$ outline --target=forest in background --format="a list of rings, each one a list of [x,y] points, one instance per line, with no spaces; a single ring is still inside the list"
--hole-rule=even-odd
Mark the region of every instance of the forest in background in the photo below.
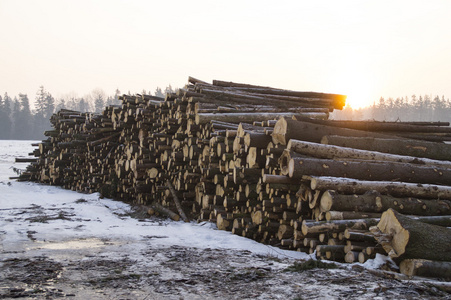
[[[122,103],[118,98],[121,94],[119,90],[115,91],[114,95],[107,95],[102,89],[95,89],[89,94],[82,97],[78,97],[70,94],[63,96],[57,99],[41,85],[38,90],[34,99],[31,101],[27,94],[22,94],[12,97],[6,93],[0,96],[0,140],[40,140],[45,139],[44,131],[52,129],[49,120],[52,114],[63,108],[83,112],[92,112],[101,113],[107,105],[121,105]],[[153,95],[162,97],[169,92],[175,92],[170,85],[163,90],[158,86]],[[152,94],[143,89],[142,94]]]
[[[335,110],[331,115],[331,119],[342,120],[365,120],[388,121],[427,121],[425,122],[438,121],[451,122],[451,102],[449,98],[428,95],[420,96],[412,95],[411,97],[391,98],[386,99],[382,97],[371,106],[358,109],[354,109],[348,105],[342,110]]]
[[[107,105],[120,105],[118,98],[121,92],[117,89],[113,95],[108,95],[101,89],[93,90],[90,94],[80,97],[68,95],[55,99],[42,85],[37,92],[32,106],[27,93],[12,97],[6,93],[0,97],[0,139],[25,140],[41,140],[45,138],[44,131],[52,129],[49,120],[52,114],[63,108],[77,111],[101,113]],[[427,95],[421,96],[412,95],[411,97],[393,98],[386,99],[382,97],[372,105],[368,107],[357,109],[347,106],[342,110],[336,110],[330,115],[330,119],[341,120],[365,120],[388,121],[446,121],[451,122],[451,101],[443,97]],[[153,95],[163,97],[166,93],[176,91],[170,85],[164,89],[157,87]],[[152,94],[143,90],[141,94]]]

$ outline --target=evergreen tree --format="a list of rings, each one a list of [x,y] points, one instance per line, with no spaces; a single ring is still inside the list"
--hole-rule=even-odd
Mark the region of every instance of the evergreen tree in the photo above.
[[[105,105],[106,95],[104,91],[100,89],[96,89],[92,91],[91,95],[94,102],[94,112],[99,113],[103,112]]]
[[[15,105],[14,119],[15,125],[15,135],[11,137],[14,139],[32,139],[33,137],[32,123],[31,117],[32,117],[31,113],[29,100],[27,94],[19,94],[18,109],[16,102]]]
[[[49,124],[49,119],[53,113],[55,107],[54,100],[50,93],[46,92],[43,86],[40,87],[36,95],[35,104],[36,110],[34,116],[33,137],[36,138],[42,139],[44,131],[51,129],[50,122]]]
[[[78,104],[75,109],[76,110],[82,112],[86,112],[90,111],[90,109],[89,102],[87,101],[83,98],[81,98],[78,102]]]
[[[103,97],[100,94],[96,96],[98,97],[94,99],[94,103],[95,111],[96,113],[100,113],[104,110],[105,104]]]
[[[18,134],[19,134],[18,129],[18,124],[20,117],[20,103],[16,96],[12,103],[11,122],[12,120],[11,127],[11,131],[10,138],[13,139],[19,139]]]
[[[10,118],[6,111],[6,106],[5,102],[1,96],[0,97],[0,139],[9,139],[9,132]]]
[[[49,93],[48,92],[45,98],[45,105],[44,116],[47,118],[45,119],[49,119],[54,112],[55,110],[55,100],[53,96]]]
[[[46,93],[43,86],[40,86],[35,99],[36,115],[40,117],[44,118],[45,114],[45,105]]]
[[[164,93],[163,93],[161,88],[159,87],[157,87],[155,91],[155,96],[160,97],[165,97]]]
[[[2,109],[4,118],[2,117],[0,120],[1,125],[2,123],[1,130],[4,134],[2,135],[4,139],[10,139],[11,137],[12,122],[11,117],[12,110],[11,108],[12,104],[12,100],[9,96],[6,92],[3,98],[3,105]]]
[[[64,98],[61,98],[58,102],[58,103],[55,108],[56,113],[57,112],[64,108],[67,108],[66,102]]]
[[[173,90],[171,85],[170,84],[167,88],[166,86],[165,93],[166,94],[172,93],[176,92]]]

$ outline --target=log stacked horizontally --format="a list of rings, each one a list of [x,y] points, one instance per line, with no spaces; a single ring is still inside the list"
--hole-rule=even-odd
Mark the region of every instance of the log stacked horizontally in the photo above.
[[[293,91],[214,80],[212,85],[191,77],[185,87],[162,98],[146,95],[122,95],[122,105],[108,107],[100,114],[61,110],[50,118],[54,129],[45,133],[47,137],[32,154],[37,158],[23,161],[31,163],[18,179],[42,182],[82,192],[99,192],[104,196],[117,198],[147,207],[149,212],[163,214],[175,220],[207,220],[216,222],[218,228],[262,242],[290,249],[316,254],[320,258],[350,262],[363,262],[396,246],[391,245],[390,233],[384,232],[391,221],[382,214],[387,211],[416,216],[413,220],[444,229],[446,235],[451,217],[451,145],[443,142],[451,140],[451,129],[446,122],[362,122],[328,120],[329,112],[344,107],[346,97],[342,95]],[[428,257],[409,257],[404,258],[432,260]]]

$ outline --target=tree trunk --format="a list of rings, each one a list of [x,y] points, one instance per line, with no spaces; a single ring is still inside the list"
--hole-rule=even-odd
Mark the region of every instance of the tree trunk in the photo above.
[[[167,180],[166,183],[171,193],[173,200],[180,215],[183,221],[188,222],[189,222],[189,220],[183,210],[179,199],[178,198],[176,194],[176,192],[173,186],[169,180]]]
[[[347,161],[343,162],[339,161],[323,159],[305,158],[292,158],[289,163],[289,177],[302,178],[302,175],[343,177],[363,180],[380,181],[398,181],[420,183],[438,184],[451,185],[451,169],[439,168],[402,163],[389,162],[385,163],[381,163],[362,161],[357,162],[353,161]]]
[[[196,124],[204,124],[208,123],[212,120],[222,121],[226,122],[235,123],[251,123],[255,121],[270,120],[275,120],[281,117],[287,117],[289,118],[302,115],[302,116],[314,118],[327,118],[327,115],[323,113],[295,113],[297,112],[289,113],[282,113],[277,113],[216,113],[207,113],[197,114],[195,119]]]
[[[303,221],[302,226],[302,232],[305,236],[309,233],[318,233],[316,234],[327,232],[331,233],[336,232],[343,232],[347,229],[364,230],[368,230],[370,226],[375,226],[379,222],[379,218],[370,218],[368,219],[341,220],[329,221],[319,221],[309,222]]]
[[[328,211],[325,214],[325,218],[327,221],[336,220],[361,219],[368,218],[380,218],[381,214],[379,213],[375,213],[347,211]]]
[[[401,262],[399,266],[400,268],[400,272],[408,276],[438,277],[441,278],[451,279],[451,262],[438,261],[434,261],[421,259],[406,259]]]
[[[397,197],[414,197],[428,199],[440,199],[451,200],[451,187],[447,186],[432,185],[426,184],[418,184],[401,182],[381,181],[365,181],[346,178],[334,177],[309,177],[311,181],[310,184],[312,190],[334,190],[337,192],[345,194],[364,194],[369,191],[374,190],[382,194],[388,194]]]
[[[447,200],[429,200],[414,198],[397,198],[387,195],[382,195],[375,191],[370,191],[362,195],[349,195],[339,194],[334,191],[329,190],[324,192],[321,198],[320,207],[323,212],[334,210],[337,211],[351,211],[381,213],[391,208],[403,214],[416,215],[451,215],[451,201]]]
[[[444,227],[423,223],[403,215],[391,209],[383,213],[381,219],[373,233],[378,241],[391,258],[402,258],[406,259],[413,258],[417,258],[441,261],[451,261],[451,229]]]
[[[275,125],[272,135],[273,142],[276,144],[286,145],[290,139],[294,139],[299,140],[320,143],[323,136],[330,135],[337,135],[353,137],[372,137],[389,138],[392,136],[375,133],[335,127],[294,120],[285,118],[280,118]]]
[[[307,120],[313,123],[318,124],[337,127],[342,128],[346,128],[356,130],[378,132],[398,132],[421,133],[451,133],[451,129],[448,124],[448,126],[438,126],[418,125],[406,123],[398,122],[370,121],[352,121],[330,120]]]
[[[324,136],[321,143],[339,146],[343,147],[347,147],[365,150],[369,150],[394,154],[428,158],[438,160],[451,160],[451,144],[440,143],[423,141],[406,139],[396,139],[390,138],[390,139],[371,137],[350,137],[334,135],[327,136]]]
[[[314,143],[291,139],[287,145],[287,149],[301,154],[317,158],[330,159],[342,158],[362,160],[375,161],[383,161],[392,162],[409,163],[421,165],[431,165],[444,168],[451,168],[451,161],[446,161],[434,160],[402,155],[388,154],[375,151],[363,150],[339,146]]]

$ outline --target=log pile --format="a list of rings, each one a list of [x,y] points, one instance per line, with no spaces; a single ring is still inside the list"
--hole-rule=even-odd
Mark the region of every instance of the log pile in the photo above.
[[[51,117],[54,130],[44,133],[47,137],[32,154],[36,157],[19,179],[42,182],[82,192],[98,192],[107,197],[113,197],[148,207],[150,212],[166,215],[175,220],[208,220],[216,223],[218,228],[265,243],[314,254],[321,258],[345,262],[363,262],[390,248],[381,217],[384,211],[391,210],[416,217],[416,221],[437,224],[436,215],[449,222],[451,213],[451,146],[442,142],[451,139],[451,129],[447,122],[348,122],[328,120],[329,112],[344,107],[346,97],[342,95],[293,91],[214,80],[212,85],[191,77],[185,87],[163,98],[146,95],[122,95],[122,106],[108,106],[101,115],[62,110]],[[409,259],[432,259],[428,257],[409,257]]]

